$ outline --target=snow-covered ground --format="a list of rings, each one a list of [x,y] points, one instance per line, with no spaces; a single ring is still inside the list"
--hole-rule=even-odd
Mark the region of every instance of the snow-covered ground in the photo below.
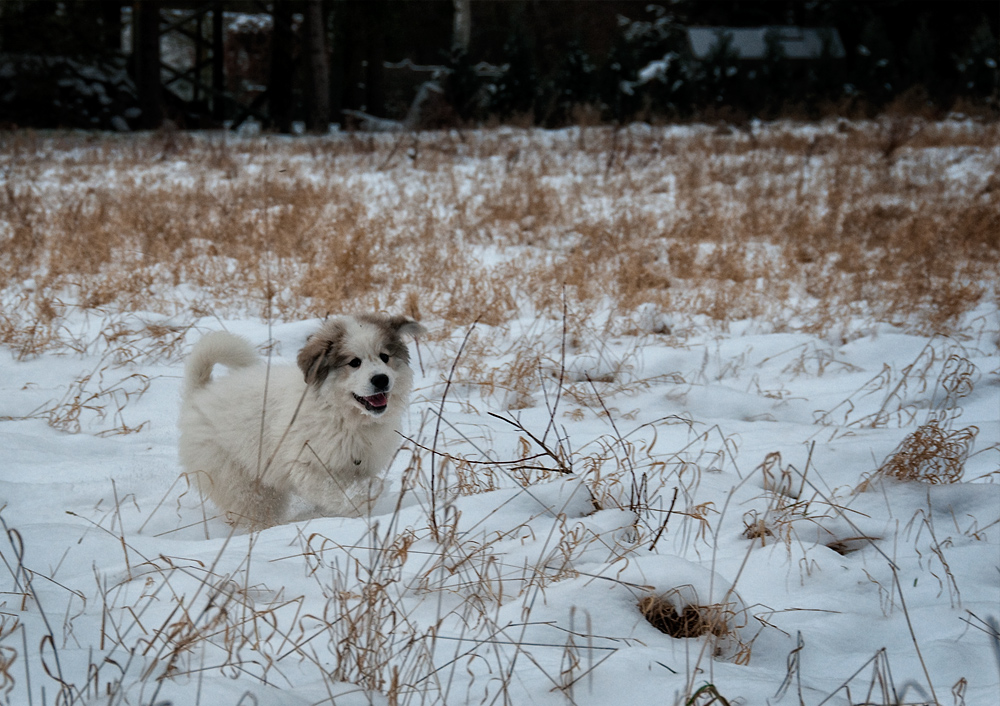
[[[995,704],[1000,693],[1000,319],[995,292],[990,290],[942,336],[854,309],[831,333],[750,317],[721,322],[649,303],[626,311],[611,302],[540,312],[516,298],[520,312],[503,322],[457,323],[432,314],[422,320],[431,333],[412,351],[417,383],[401,446],[371,518],[318,518],[249,534],[232,530],[179,471],[176,426],[183,355],[204,331],[224,328],[246,336],[277,364],[291,364],[317,318],[253,316],[235,305],[210,314],[66,306],[59,315],[59,345],[0,349],[0,555],[0,703],[11,704],[659,704]],[[674,637],[654,627],[639,608],[702,606],[691,637]],[[969,149],[940,180],[953,189],[982,156]],[[194,301],[193,285],[158,286],[156,300]],[[28,281],[3,292],[9,323],[19,300],[37,284]],[[519,251],[486,244],[479,255],[500,264]],[[531,352],[518,384],[498,385],[497,371],[513,370]],[[924,480],[887,477],[894,467]]]

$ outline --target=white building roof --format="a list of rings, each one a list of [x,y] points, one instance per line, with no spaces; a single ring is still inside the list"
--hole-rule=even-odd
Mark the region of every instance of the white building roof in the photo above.
[[[821,57],[823,52],[824,40],[829,41],[829,53],[836,58],[844,58],[845,52],[839,34],[835,28],[807,28],[788,26],[772,26],[768,27],[739,28],[721,27],[696,27],[687,29],[688,38],[692,52],[696,58],[703,60],[709,57],[722,36],[731,36],[731,48],[739,59],[763,59],[766,53],[768,33],[773,33],[783,50],[785,57],[792,59],[815,59]]]

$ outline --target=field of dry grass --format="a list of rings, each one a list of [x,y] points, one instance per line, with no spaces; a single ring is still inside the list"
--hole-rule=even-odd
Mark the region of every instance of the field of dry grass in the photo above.
[[[163,486],[106,495],[74,515],[80,545],[103,541],[116,564],[63,585],[58,554],[43,569],[30,531],[7,524],[15,502],[0,498],[4,560],[15,587],[0,600],[0,703],[48,677],[55,703],[156,703],[162,684],[192,679],[202,700],[202,674],[266,685],[321,683],[327,692],[302,703],[517,703],[521,687],[558,703],[600,703],[618,692],[592,683],[608,659],[660,632],[701,646],[662,672],[679,705],[725,704],[755,650],[788,669],[767,693],[801,690],[803,635],[771,626],[805,609],[746,605],[739,593],[765,550],[777,549],[791,583],[840,574],[840,559],[864,549],[872,559],[853,570],[877,597],[876,614],[909,618],[896,544],[913,545],[906,559],[961,608],[957,547],[988,545],[1000,521],[980,514],[955,518],[955,543],[942,535],[929,504],[888,538],[878,524],[881,483],[951,486],[992,480],[997,434],[957,421],[983,375],[984,340],[995,335],[1000,269],[1000,124],[886,118],[882,121],[756,124],[745,130],[711,126],[491,130],[296,138],[207,134],[92,135],[0,132],[0,348],[25,371],[81,358],[88,367],[49,399],[43,385],[23,384],[24,412],[0,411],[0,421],[42,420],[60,432],[92,432],[106,449],[158,448]],[[172,409],[165,385],[199,331],[239,319],[266,323],[267,349],[288,357],[301,320],[374,309],[409,314],[430,325],[413,358],[427,384],[417,392],[394,502],[350,544],[335,524],[277,528],[273,534],[226,535],[177,470],[162,419],[142,420],[135,408]],[[884,647],[850,677],[839,672],[815,688],[853,703],[901,703]],[[714,404],[737,405],[730,396],[699,398],[728,381],[774,407],[733,415],[731,429],[711,421]],[[650,632],[633,634],[606,620],[602,581],[615,583]],[[966,683],[923,663],[922,645],[911,625],[903,648],[914,647],[935,704],[943,683],[963,705]],[[907,348],[881,367],[846,346],[890,330]],[[839,474],[845,453],[863,462],[832,489],[817,480],[821,470]],[[678,352],[676,368],[651,360],[635,375],[645,348]],[[795,336],[757,350],[738,341],[743,334]],[[998,639],[996,626],[970,610],[969,625]],[[559,608],[594,596],[594,614]],[[75,649],[82,677],[59,665]],[[541,673],[539,688],[515,676],[527,668]],[[712,600],[699,602],[691,587],[711,584]],[[555,607],[536,623],[536,603]]]
[[[0,135],[0,165],[6,177],[0,210],[0,289],[6,293],[0,326],[0,340],[23,356],[62,345],[59,322],[68,309],[160,312],[181,318],[238,312],[290,320],[346,310],[399,309],[461,326],[477,321],[501,326],[529,306],[536,316],[561,318],[565,304],[572,323],[608,306],[625,315],[644,303],[673,314],[701,315],[723,327],[730,321],[759,317],[779,330],[808,330],[837,336],[857,311],[916,331],[945,333],[988,292],[981,283],[995,279],[1000,259],[1000,127],[889,120],[881,123],[833,123],[819,127],[758,127],[748,132],[710,129],[592,128],[551,133],[510,130],[292,140],[171,134],[106,138],[9,133]],[[957,179],[940,179],[964,153],[973,153],[977,168]],[[159,293],[188,284],[191,298],[180,303]]]

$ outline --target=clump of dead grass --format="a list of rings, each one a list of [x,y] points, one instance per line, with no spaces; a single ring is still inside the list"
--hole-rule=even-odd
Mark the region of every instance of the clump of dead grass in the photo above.
[[[718,658],[729,659],[738,664],[745,664],[749,661],[753,640],[747,642],[742,639],[741,630],[745,625],[747,616],[741,600],[731,589],[719,602],[701,602],[692,586],[678,586],[664,592],[647,594],[640,598],[637,604],[640,613],[649,624],[661,632],[674,638],[704,638],[705,654]]]
[[[726,635],[730,629],[732,610],[723,604],[701,605],[685,605],[679,614],[671,598],[658,595],[649,595],[640,599],[638,603],[639,611],[652,626],[671,637],[680,638],[691,638],[712,635],[718,637]]]
[[[960,483],[964,473],[964,467],[979,429],[973,425],[956,431],[945,428],[937,419],[932,419],[909,434],[887,458],[872,476],[866,479],[859,485],[858,490],[863,492],[881,477],[903,482],[918,482],[934,484]]]

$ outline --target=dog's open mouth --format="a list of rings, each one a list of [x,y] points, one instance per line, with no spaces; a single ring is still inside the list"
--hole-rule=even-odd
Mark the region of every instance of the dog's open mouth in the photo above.
[[[386,410],[388,399],[388,393],[383,392],[365,397],[354,394],[355,399],[368,411],[376,414],[380,414]]]

